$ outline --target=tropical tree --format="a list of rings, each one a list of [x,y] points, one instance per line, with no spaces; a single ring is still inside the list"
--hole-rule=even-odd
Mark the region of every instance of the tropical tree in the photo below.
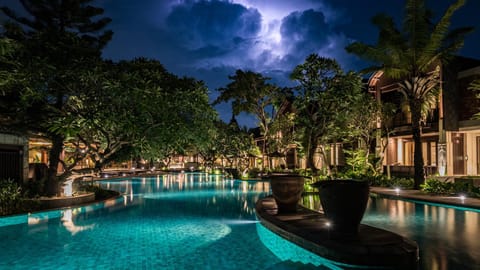
[[[228,167],[232,168],[236,168],[240,170],[249,170],[249,159],[258,149],[256,145],[252,134],[249,133],[246,127],[240,128],[234,116],[233,115],[231,120],[228,124],[221,122],[218,123],[217,128],[219,132],[219,136],[216,142],[216,146],[223,159],[225,159],[228,163]]]
[[[402,93],[408,104],[412,119],[411,125],[414,144],[414,172],[415,188],[419,188],[424,181],[422,149],[421,144],[422,123],[425,117],[425,109],[437,95],[440,80],[439,65],[448,60],[453,53],[463,46],[464,36],[473,29],[466,27],[449,30],[450,22],[454,12],[464,5],[465,0],[458,0],[449,7],[437,23],[433,23],[431,10],[427,9],[424,0],[407,0],[402,28],[397,27],[392,17],[382,14],[374,16],[372,21],[379,29],[379,35],[376,45],[370,45],[359,42],[355,42],[346,47],[347,51],[355,54],[374,63],[374,65],[364,70],[366,72],[378,70],[382,70],[387,77],[398,80],[398,90]]]
[[[94,161],[97,171],[110,162],[135,157],[141,157],[148,160],[168,159],[172,154],[188,152],[193,146],[198,147],[208,144],[216,114],[208,102],[207,90],[201,82],[188,78],[179,78],[167,71],[158,61],[140,58],[129,61],[122,61],[118,63],[105,62],[99,65],[86,76],[82,77],[85,88],[83,93],[75,97],[71,98],[70,109],[73,113],[64,118],[56,125],[56,129],[64,129],[61,133],[70,135],[68,142],[76,148],[72,153],[82,153]],[[82,159],[82,154],[77,156]],[[73,162],[70,167],[74,166]]]
[[[329,175],[330,173],[329,162],[327,158],[328,145],[339,140],[345,136],[345,130],[348,117],[348,113],[351,109],[351,105],[356,96],[361,90],[361,80],[359,76],[352,72],[345,74],[335,60],[318,56],[317,54],[312,54],[307,57],[304,63],[296,66],[290,77],[298,82],[297,92],[294,104],[296,111],[296,128],[300,137],[299,141],[306,154],[307,167],[316,173],[318,169],[314,162],[314,155],[318,150],[327,168]]]
[[[262,148],[262,155],[267,156],[267,147],[270,142],[270,127],[277,117],[278,106],[283,100],[282,90],[276,86],[267,82],[270,78],[265,77],[258,73],[247,71],[237,70],[234,76],[228,76],[231,81],[225,88],[219,88],[220,94],[213,104],[224,102],[232,101],[232,108],[235,115],[237,115],[241,112],[245,112],[253,114],[257,118],[261,134],[264,139],[264,144]]]
[[[283,158],[286,166],[286,158],[288,151],[294,147],[298,146],[296,133],[295,130],[295,112],[287,111],[278,116],[276,121],[272,124],[271,129],[271,141],[269,153],[276,153]]]
[[[361,92],[352,97],[352,101],[350,109],[347,113],[346,126],[344,130],[346,133],[345,142],[349,142],[353,145],[351,150],[345,150],[348,156],[347,163],[353,160],[353,167],[360,171],[365,175],[369,173],[377,174],[379,171],[375,164],[373,164],[372,159],[371,147],[374,141],[377,137],[377,124],[382,115],[380,105],[373,96],[365,92]]]
[[[54,195],[58,193],[57,172],[63,145],[66,135],[50,130],[51,124],[68,112],[66,105],[71,97],[82,91],[83,87],[78,81],[78,77],[86,70],[90,69],[92,64],[100,57],[101,50],[112,37],[112,31],[101,31],[111,20],[102,16],[103,10],[90,5],[91,0],[69,0],[47,1],[21,0],[20,2],[28,14],[24,17],[18,15],[12,10],[7,7],[0,8],[9,19],[4,25],[5,31],[3,35],[14,40],[21,44],[23,49],[17,56],[23,66],[23,70],[28,76],[29,80],[26,87],[20,87],[19,93],[11,93],[10,97],[17,97],[19,112],[16,119],[24,118],[20,122],[27,126],[29,130],[39,134],[43,134],[53,143],[49,155],[49,162],[48,177],[45,191],[47,195]]]

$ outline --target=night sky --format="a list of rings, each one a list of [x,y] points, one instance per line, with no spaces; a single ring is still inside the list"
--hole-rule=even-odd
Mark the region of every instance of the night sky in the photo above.
[[[216,89],[224,86],[229,82],[228,77],[237,69],[251,70],[269,77],[280,86],[290,86],[294,83],[288,80],[288,75],[296,65],[302,63],[307,55],[314,53],[327,57],[335,58],[345,70],[358,70],[368,65],[354,56],[346,53],[344,47],[351,42],[357,40],[364,42],[375,43],[378,31],[370,22],[371,17],[378,13],[383,12],[401,20],[404,4],[403,0],[234,0],[226,1],[180,0],[98,0],[96,5],[105,9],[105,15],[113,20],[109,26],[114,32],[113,38],[104,51],[104,57],[115,60],[130,59],[140,56],[157,59],[170,71],[180,76],[189,76],[205,81],[211,92],[212,101],[218,94]],[[472,26],[480,28],[480,0],[467,0],[467,4],[454,15],[453,26]],[[467,37],[464,48],[458,54],[468,57],[480,58],[480,29]],[[454,0],[428,0],[428,5],[438,18]],[[225,122],[231,118],[230,105],[224,104],[216,107]],[[241,125],[255,126],[255,119],[244,115],[237,118]],[[6,3],[12,7],[21,7],[16,0],[0,0],[1,5]]]

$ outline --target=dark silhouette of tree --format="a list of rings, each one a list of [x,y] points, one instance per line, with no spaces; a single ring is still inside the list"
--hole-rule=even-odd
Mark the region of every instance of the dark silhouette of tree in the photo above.
[[[7,7],[0,8],[10,20],[5,23],[3,35],[18,42],[22,45],[22,50],[17,55],[17,60],[21,62],[28,81],[18,85],[17,94],[10,92],[17,99],[18,111],[16,124],[21,123],[37,134],[41,134],[53,142],[49,155],[49,166],[45,192],[49,196],[58,194],[58,183],[57,172],[64,141],[68,134],[61,133],[62,129],[58,130],[51,130],[51,123],[57,122],[70,113],[67,105],[72,97],[83,91],[83,87],[79,78],[97,62],[101,54],[101,50],[111,38],[113,33],[109,31],[102,31],[111,20],[102,16],[103,10],[90,5],[91,0],[19,0],[28,15],[24,17],[18,15],[12,10]]]

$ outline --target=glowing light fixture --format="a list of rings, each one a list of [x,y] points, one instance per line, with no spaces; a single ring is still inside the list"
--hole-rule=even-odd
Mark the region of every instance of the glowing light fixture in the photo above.
[[[67,180],[64,182],[63,189],[64,196],[66,196],[71,197],[73,194],[73,179],[69,179],[71,180]]]

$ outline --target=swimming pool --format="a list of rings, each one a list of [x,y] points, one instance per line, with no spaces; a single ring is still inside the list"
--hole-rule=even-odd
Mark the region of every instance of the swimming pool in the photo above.
[[[255,219],[254,202],[270,193],[269,182],[244,182],[225,179],[221,175],[189,174],[172,174],[149,178],[138,178],[100,181],[103,187],[119,191],[123,194],[119,199],[82,207],[0,218],[0,269],[307,269],[311,269],[312,264],[302,264],[302,256],[307,256],[316,263],[324,263],[316,257],[298,250],[285,252],[291,243],[269,233]],[[478,229],[480,225],[479,213],[378,197],[371,197],[364,223],[393,231],[419,242],[422,269],[473,269],[480,264],[480,233]],[[318,202],[318,198],[305,197],[305,201]],[[266,238],[276,246],[265,246]],[[292,263],[292,253],[297,261]]]
[[[254,202],[269,193],[269,182],[246,182],[227,180],[218,175],[192,174],[173,174],[151,178],[139,178],[102,181],[101,186],[120,191],[123,195],[120,199],[90,206],[4,218],[0,218],[0,269],[269,269],[283,262],[260,242],[257,230],[258,225],[254,212]]]

